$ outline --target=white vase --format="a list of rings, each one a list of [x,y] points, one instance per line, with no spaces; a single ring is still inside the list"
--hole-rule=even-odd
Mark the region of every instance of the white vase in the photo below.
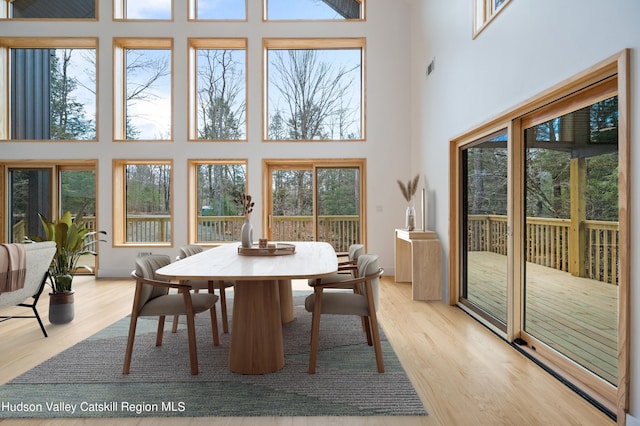
[[[249,219],[250,218],[246,218],[242,226],[241,233],[241,241],[242,247],[248,248],[252,247],[253,241],[253,231],[251,223]]]
[[[412,206],[408,206],[406,210],[405,224],[406,230],[411,231],[415,229],[415,208]]]

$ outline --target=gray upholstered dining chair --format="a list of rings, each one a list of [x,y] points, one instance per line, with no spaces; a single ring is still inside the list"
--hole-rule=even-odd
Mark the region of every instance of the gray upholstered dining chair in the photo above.
[[[188,280],[181,282],[190,286],[197,293],[201,290],[207,290],[211,293],[214,293],[214,289],[218,289],[221,308],[221,314],[223,330],[224,334],[229,332],[227,307],[225,289],[235,285],[234,281],[227,280],[221,281],[193,280]],[[202,247],[198,245],[190,244],[181,247],[177,259],[179,260],[203,251]],[[178,321],[178,316],[175,316],[173,320],[173,327],[172,331],[175,333],[177,329]]]
[[[149,255],[136,259],[136,269],[131,273],[136,282],[136,286],[123,369],[123,374],[129,374],[138,316],[159,316],[156,340],[156,346],[161,346],[163,338],[165,315],[185,315],[187,319],[187,330],[188,334],[191,374],[198,374],[197,349],[195,331],[195,314],[209,310],[211,315],[211,322],[214,345],[219,345],[219,336],[215,306],[219,296],[208,293],[192,294],[190,285],[172,283],[156,276],[155,271],[171,262],[168,255]],[[179,294],[169,294],[169,289],[177,289]]]
[[[346,280],[324,283],[321,279],[317,279],[312,285],[314,292],[305,299],[305,309],[312,314],[311,345],[308,373],[315,374],[319,341],[320,319],[322,314],[349,315],[356,315],[363,318],[368,344],[373,345],[376,357],[377,369],[379,373],[384,373],[384,366],[376,312],[378,301],[378,294],[379,280],[384,271],[378,265],[378,255],[362,254],[358,259],[358,276]],[[358,287],[358,292],[324,292],[324,290],[346,285]]]
[[[348,252],[337,253],[338,261],[338,269],[335,273],[322,278],[322,283],[335,283],[343,281],[350,281],[352,278],[357,277],[358,272],[357,265],[358,258],[364,253],[364,245],[360,244],[352,244],[349,248]],[[335,288],[353,288],[356,293],[358,287],[352,284],[350,285],[332,287]],[[309,285],[315,285],[316,279],[309,279]]]

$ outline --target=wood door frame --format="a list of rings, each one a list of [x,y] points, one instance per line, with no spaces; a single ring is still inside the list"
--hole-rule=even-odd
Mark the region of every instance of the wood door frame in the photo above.
[[[510,163],[514,173],[512,198],[515,205],[508,207],[511,217],[518,217],[518,205],[523,206],[522,173],[523,169],[522,124],[520,119],[559,101],[565,102],[580,101],[580,95],[570,98],[577,93],[613,77],[617,79],[615,87],[618,96],[619,128],[618,150],[619,160],[619,254],[618,347],[618,382],[616,388],[605,395],[607,405],[615,413],[620,424],[624,424],[629,403],[630,309],[629,291],[630,287],[630,153],[630,115],[629,111],[630,93],[630,49],[625,49],[603,60],[584,71],[560,83],[486,122],[450,140],[449,153],[450,166],[449,227],[450,254],[449,259],[449,305],[456,305],[459,297],[461,234],[461,176],[461,150],[469,143],[501,127],[508,126],[513,159]],[[514,327],[508,331],[508,341],[520,337],[522,327],[522,289],[524,269],[521,262],[513,260],[513,299],[521,302],[514,303],[513,318]],[[512,228],[512,241],[521,241],[524,234],[523,225],[515,221]],[[522,248],[519,243],[512,245],[514,259],[522,259]]]
[[[270,217],[273,209],[272,198],[271,171],[277,169],[307,169],[312,171],[313,191],[314,195],[313,206],[313,216],[317,217],[316,212],[317,208],[315,195],[316,189],[316,175],[315,170],[319,168],[358,168],[360,172],[360,233],[361,243],[366,247],[367,233],[366,226],[367,222],[366,217],[366,159],[362,158],[344,158],[340,159],[263,159],[262,164],[262,181],[263,185],[262,192],[262,196],[264,207],[262,221],[263,233],[268,239],[272,239],[272,233],[270,225]],[[317,237],[317,220],[314,220],[314,241]]]

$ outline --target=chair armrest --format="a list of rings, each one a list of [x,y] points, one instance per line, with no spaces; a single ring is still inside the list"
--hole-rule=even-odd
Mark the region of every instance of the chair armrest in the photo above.
[[[376,272],[367,276],[355,278],[350,280],[341,281],[333,283],[322,283],[321,279],[316,279],[314,283],[309,283],[310,286],[314,288],[323,288],[341,287],[359,284],[372,279],[379,278],[384,272],[383,268],[379,268]]]
[[[181,290],[190,291],[192,288],[192,286],[187,284],[175,283],[170,282],[144,278],[139,276],[133,271],[130,275],[140,283],[147,284],[162,287],[164,287]]]

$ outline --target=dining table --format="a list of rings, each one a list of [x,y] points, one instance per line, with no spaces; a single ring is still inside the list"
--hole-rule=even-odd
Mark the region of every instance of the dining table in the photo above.
[[[231,371],[240,374],[264,374],[276,372],[285,366],[282,324],[293,321],[293,296],[291,280],[320,278],[336,272],[338,267],[336,252],[328,242],[303,242],[271,243],[268,250],[254,248],[244,249],[237,243],[220,245],[172,263],[157,270],[156,275],[172,280],[187,280],[234,281],[232,323],[228,364]]]

